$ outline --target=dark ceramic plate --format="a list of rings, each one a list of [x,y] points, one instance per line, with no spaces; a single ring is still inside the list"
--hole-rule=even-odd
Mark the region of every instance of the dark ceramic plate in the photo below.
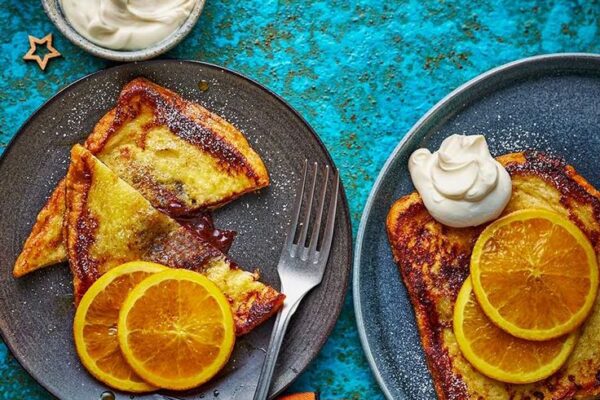
[[[106,388],[87,374],[78,361],[71,335],[73,311],[70,273],[66,264],[39,271],[15,281],[11,275],[12,266],[37,214],[56,183],[66,172],[70,147],[85,138],[99,118],[115,104],[120,88],[136,76],[144,76],[206,106],[226,118],[244,132],[253,146],[262,156],[270,172],[273,185],[260,193],[247,195],[214,213],[217,226],[239,232],[230,253],[233,259],[250,270],[260,266],[263,281],[279,287],[276,267],[290,215],[296,184],[301,177],[304,159],[334,166],[330,156],[311,128],[289,105],[262,86],[240,75],[212,65],[170,60],[123,65],[93,74],[69,86],[49,101],[26,122],[0,160],[0,266],[0,328],[6,343],[19,361],[39,383],[59,398],[73,400],[97,400]],[[351,259],[351,233],[347,203],[342,192],[337,219],[336,236],[323,282],[304,301],[291,323],[275,374],[272,393],[282,392],[317,354],[333,327],[340,311],[347,286]],[[184,399],[213,398],[242,400],[252,398],[272,326],[272,320],[238,341],[230,363],[218,378],[200,390],[171,396]],[[162,395],[146,395],[135,399],[163,399]],[[208,90],[200,91],[200,80],[208,82]],[[129,395],[117,394],[117,399],[130,399]]]
[[[437,149],[443,139],[453,133],[485,134],[493,155],[533,148],[561,155],[595,186],[600,186],[600,170],[596,161],[600,152],[600,56],[581,54],[561,54],[535,57],[508,64],[490,71],[461,86],[433,107],[407,134],[387,161],[376,182],[364,211],[357,239],[353,287],[355,311],[362,344],[375,376],[388,399],[433,399],[435,394],[420,342],[412,308],[398,270],[393,261],[385,230],[385,219],[393,201],[414,190],[407,168],[408,157],[416,148],[423,147]]]

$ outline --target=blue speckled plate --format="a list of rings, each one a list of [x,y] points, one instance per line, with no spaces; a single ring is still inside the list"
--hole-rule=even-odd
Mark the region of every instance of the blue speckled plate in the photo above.
[[[433,399],[435,394],[420,343],[412,308],[398,270],[393,261],[385,230],[385,218],[390,207],[396,199],[414,190],[407,168],[408,157],[416,148],[423,147],[437,149],[444,138],[454,133],[483,134],[487,137],[491,150],[494,155],[533,148],[561,155],[595,186],[600,186],[600,169],[596,161],[600,152],[600,55],[578,54],[559,54],[534,57],[511,63],[492,70],[468,82],[443,99],[418,121],[393,152],[380,173],[366,205],[357,237],[353,288],[355,310],[362,344],[374,374],[388,399]]]

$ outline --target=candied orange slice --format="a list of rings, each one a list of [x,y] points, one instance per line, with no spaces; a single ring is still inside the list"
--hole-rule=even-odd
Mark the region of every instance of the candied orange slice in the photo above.
[[[498,326],[513,336],[530,340],[546,340],[558,337],[575,330],[585,319],[593,306],[598,288],[598,269],[595,251],[587,238],[576,225],[560,215],[549,211],[534,209],[527,209],[512,213],[490,224],[482,233],[475,244],[471,259],[471,274],[475,294],[485,314]]]
[[[235,331],[233,318],[229,303],[217,286],[205,277],[193,271],[170,269],[146,278],[132,290],[122,306],[119,318],[118,331],[119,343],[125,357],[133,369],[147,382],[160,387],[175,390],[189,389],[198,386],[212,378],[227,362],[233,349],[235,338]]]
[[[120,308],[128,293],[135,285],[154,273],[165,271],[167,267],[153,263],[138,261],[134,261],[119,266],[111,270],[99,278],[88,290],[83,297],[76,311],[73,329],[76,348],[81,361],[86,368],[94,377],[115,389],[132,392],[145,392],[155,390],[155,387],[147,383],[133,371],[123,356],[119,346],[117,334],[117,327]]]
[[[461,287],[454,309],[454,331],[460,349],[465,357],[475,368],[488,377],[505,382],[518,384],[529,383],[541,380],[553,374],[563,365],[572,351],[577,341],[577,334],[573,333],[557,338],[546,341],[533,341],[517,338],[507,333],[492,323],[489,318],[485,315],[473,293],[470,276]]]

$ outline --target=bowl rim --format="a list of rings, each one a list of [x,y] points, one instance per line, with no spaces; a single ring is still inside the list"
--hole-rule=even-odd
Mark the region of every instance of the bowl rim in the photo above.
[[[194,7],[186,19],[177,29],[157,43],[147,48],[136,50],[128,50],[124,51],[111,49],[100,46],[87,39],[73,28],[65,16],[62,11],[61,0],[41,0],[45,13],[56,27],[70,42],[89,53],[98,57],[114,61],[123,62],[144,61],[158,56],[170,50],[182,41],[191,31],[196,24],[203,10],[206,0],[196,0]]]

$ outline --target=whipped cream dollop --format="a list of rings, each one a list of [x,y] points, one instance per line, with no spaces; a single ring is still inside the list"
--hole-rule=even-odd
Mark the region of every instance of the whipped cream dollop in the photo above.
[[[133,50],[146,48],[160,41],[172,33],[183,24],[191,12],[197,0],[61,0],[63,12],[69,22],[76,31],[94,43],[106,48],[121,50]]]
[[[423,148],[416,150],[409,159],[409,169],[412,180],[430,214],[438,221],[445,225],[453,227],[465,227],[476,226],[494,219],[500,215],[510,199],[512,192],[512,184],[510,176],[503,166],[491,156],[484,135],[452,135],[444,140],[439,150],[433,153]]]

